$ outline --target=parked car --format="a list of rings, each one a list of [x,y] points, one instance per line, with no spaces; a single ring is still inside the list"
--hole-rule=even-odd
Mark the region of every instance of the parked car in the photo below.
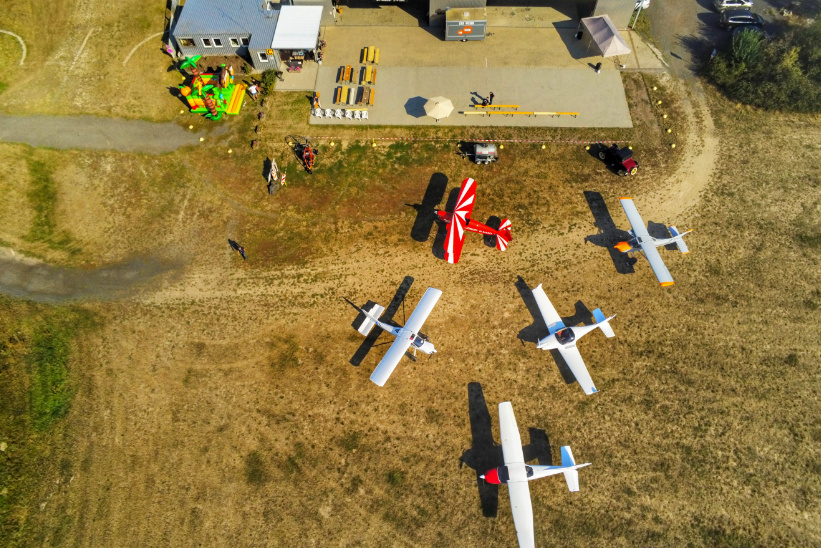
[[[750,10],[754,4],[751,0],[713,0],[713,6],[716,11],[720,13],[731,9],[735,9]]]
[[[759,15],[743,9],[736,9],[723,11],[720,17],[720,25],[725,29],[730,30],[743,25],[750,25],[763,28],[765,22],[763,18]]]

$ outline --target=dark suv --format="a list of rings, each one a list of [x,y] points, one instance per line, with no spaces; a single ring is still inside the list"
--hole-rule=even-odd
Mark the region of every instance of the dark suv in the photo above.
[[[730,30],[743,25],[750,25],[762,28],[764,25],[764,19],[759,15],[743,9],[723,11],[720,17],[720,25],[725,29]]]

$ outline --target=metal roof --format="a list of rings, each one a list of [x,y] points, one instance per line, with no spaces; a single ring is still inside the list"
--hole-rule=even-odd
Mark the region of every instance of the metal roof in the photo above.
[[[271,47],[277,50],[311,50],[316,48],[322,14],[323,6],[286,6],[282,6],[278,23]]]
[[[174,30],[174,36],[221,34],[251,35],[252,49],[255,43],[260,43],[259,48],[269,48],[276,28],[279,10],[265,10],[268,3],[264,0],[186,0]]]

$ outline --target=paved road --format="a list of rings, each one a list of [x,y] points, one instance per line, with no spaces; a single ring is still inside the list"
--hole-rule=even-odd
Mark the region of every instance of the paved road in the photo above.
[[[59,149],[97,149],[156,154],[173,151],[181,147],[198,143],[204,132],[189,131],[174,123],[158,123],[136,120],[90,116],[12,116],[0,115],[0,141],[22,143]]]

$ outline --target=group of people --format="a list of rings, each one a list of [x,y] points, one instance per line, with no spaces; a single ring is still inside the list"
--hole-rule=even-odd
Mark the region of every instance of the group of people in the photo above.
[[[492,90],[487,98],[483,98],[482,102],[482,106],[487,107],[487,106],[491,106],[493,104],[493,100],[495,96]]]

